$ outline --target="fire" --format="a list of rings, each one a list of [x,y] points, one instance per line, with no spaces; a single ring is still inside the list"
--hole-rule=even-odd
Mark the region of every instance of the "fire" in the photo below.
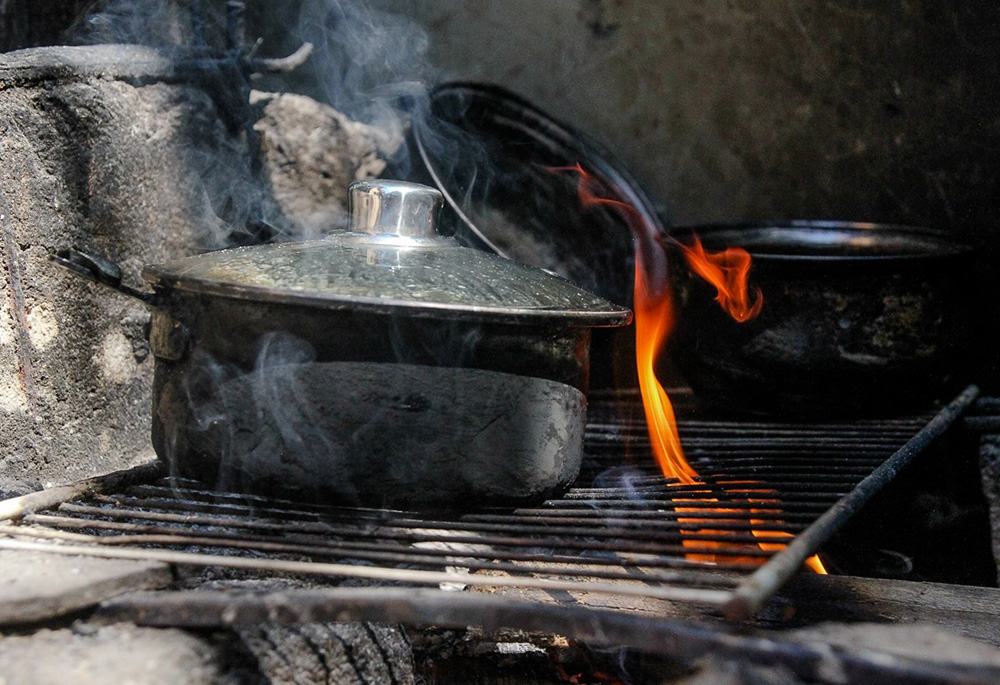
[[[578,193],[582,205],[586,207],[601,205],[613,208],[625,218],[634,235],[636,260],[634,288],[634,317],[636,329],[636,361],[643,406],[654,454],[667,480],[686,485],[699,483],[698,474],[686,459],[680,443],[675,414],[667,393],[655,375],[656,356],[674,327],[674,315],[668,278],[666,251],[659,233],[636,209],[627,203],[603,196],[601,184],[578,164],[570,167],[550,167],[551,172],[574,172],[579,176]],[[758,287],[751,298],[748,280],[751,263],[751,256],[741,248],[731,247],[717,253],[708,253],[696,235],[690,246],[670,238],[680,248],[691,270],[717,289],[716,300],[731,317],[742,323],[755,318],[763,308],[763,297]],[[753,530],[753,536],[761,540],[791,536],[779,531]],[[720,547],[727,543],[683,540],[684,547]],[[688,553],[688,559],[715,564],[715,554]],[[757,542],[760,548],[768,551],[783,548],[783,543]],[[816,556],[806,562],[817,573],[826,573]],[[678,518],[680,523],[703,525],[707,519]],[[676,512],[698,514],[698,509],[678,507]],[[720,531],[700,528],[695,532],[707,534],[725,534]],[[703,497],[700,502],[715,502],[715,498]],[[728,513],[732,510],[721,508],[712,513]],[[751,520],[751,527],[762,522]]]
[[[637,256],[634,303],[636,334],[636,349],[638,376],[646,420],[655,456],[665,476],[677,480],[684,485],[696,483],[697,474],[687,461],[680,444],[674,411],[667,393],[655,375],[655,361],[657,352],[672,328],[674,321],[671,298],[662,296],[657,297],[652,293],[642,275],[644,271],[641,258]]]
[[[751,509],[751,532],[757,540],[766,539],[784,538],[793,537],[790,533],[779,531],[760,530],[754,527],[760,525],[764,521],[752,518],[754,514],[771,513],[781,514],[780,508],[770,509]],[[818,556],[814,555],[805,560],[805,565],[818,574],[828,574],[827,570]],[[785,543],[765,542],[758,541],[758,545],[762,550],[777,552],[785,547]],[[751,499],[750,503],[762,503],[777,506],[781,504],[774,500],[763,500]]]
[[[694,272],[717,289],[716,301],[732,318],[741,323],[748,321],[759,315],[763,305],[763,298],[759,288],[754,289],[755,295],[751,304],[749,294],[748,280],[752,257],[744,249],[731,247],[717,253],[706,253],[699,238],[695,234],[691,247],[678,242],[688,264]]]
[[[637,368],[646,419],[655,456],[665,476],[684,484],[696,483],[697,474],[687,461],[680,443],[673,407],[654,370],[657,353],[673,328],[674,322],[672,299],[667,280],[667,266],[666,253],[654,228],[646,223],[636,209],[627,203],[602,197],[600,184],[578,164],[571,167],[552,167],[551,172],[575,172],[579,175],[578,194],[583,207],[603,205],[614,208],[622,214],[632,230],[636,246],[636,258],[633,307],[635,316]]]

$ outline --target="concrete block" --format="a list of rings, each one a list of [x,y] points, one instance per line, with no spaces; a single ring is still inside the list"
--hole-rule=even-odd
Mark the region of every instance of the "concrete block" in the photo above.
[[[0,554],[0,625],[27,623],[53,618],[84,609],[105,600],[127,592],[163,588],[172,581],[172,574],[166,563],[104,559],[89,557],[74,557],[26,551],[2,550]]]

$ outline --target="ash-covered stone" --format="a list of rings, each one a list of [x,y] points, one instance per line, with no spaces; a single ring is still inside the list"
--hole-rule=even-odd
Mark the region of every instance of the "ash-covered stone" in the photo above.
[[[302,95],[254,92],[250,101],[262,108],[262,115],[254,126],[260,137],[260,147],[266,178],[275,197],[288,217],[307,235],[315,235],[344,227],[347,209],[347,189],[352,181],[377,177],[386,167],[386,157],[398,149],[403,141],[377,128],[353,121],[333,108]]]
[[[102,601],[127,592],[160,588],[171,583],[172,575],[167,565],[159,562],[113,559],[79,556],[69,556],[32,551],[0,549],[0,625],[15,625],[55,618],[91,607]]]
[[[227,677],[225,665],[227,661],[216,646],[210,642],[180,630],[144,628],[124,624],[100,627],[88,626],[82,630],[40,630],[30,635],[0,637],[0,673],[5,683],[104,685],[108,683],[142,683],[146,685],[218,685],[241,682]]]

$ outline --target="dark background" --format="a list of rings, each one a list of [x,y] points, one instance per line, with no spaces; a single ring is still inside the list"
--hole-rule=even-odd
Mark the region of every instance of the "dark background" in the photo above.
[[[1000,229],[997,207],[1000,194],[1000,4],[990,0],[707,0],[672,3],[635,0],[565,0],[542,3],[532,0],[373,0],[374,20],[347,33],[328,19],[331,1],[296,0],[282,3],[249,2],[249,41],[261,36],[260,55],[285,55],[305,39],[326,31],[333,45],[287,81],[264,81],[260,87],[290,87],[349,110],[381,76],[415,81],[460,78],[499,83],[523,95],[541,108],[597,138],[625,162],[668,220],[677,225],[760,219],[818,218],[905,223],[942,229],[981,250],[977,284],[968,293],[982,313],[985,365],[996,376],[995,339],[1000,319],[993,297]],[[82,0],[13,0],[0,5],[0,49],[76,41],[65,33],[88,7]]]

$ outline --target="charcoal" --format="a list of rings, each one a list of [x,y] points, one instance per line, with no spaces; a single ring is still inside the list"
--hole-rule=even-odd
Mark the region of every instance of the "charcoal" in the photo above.
[[[260,669],[273,685],[364,685],[372,683],[393,683],[397,685],[411,685],[415,682],[412,652],[402,628],[363,623],[331,624],[304,623],[292,625],[277,625],[263,624],[239,629],[238,634],[250,652],[257,658]]]

